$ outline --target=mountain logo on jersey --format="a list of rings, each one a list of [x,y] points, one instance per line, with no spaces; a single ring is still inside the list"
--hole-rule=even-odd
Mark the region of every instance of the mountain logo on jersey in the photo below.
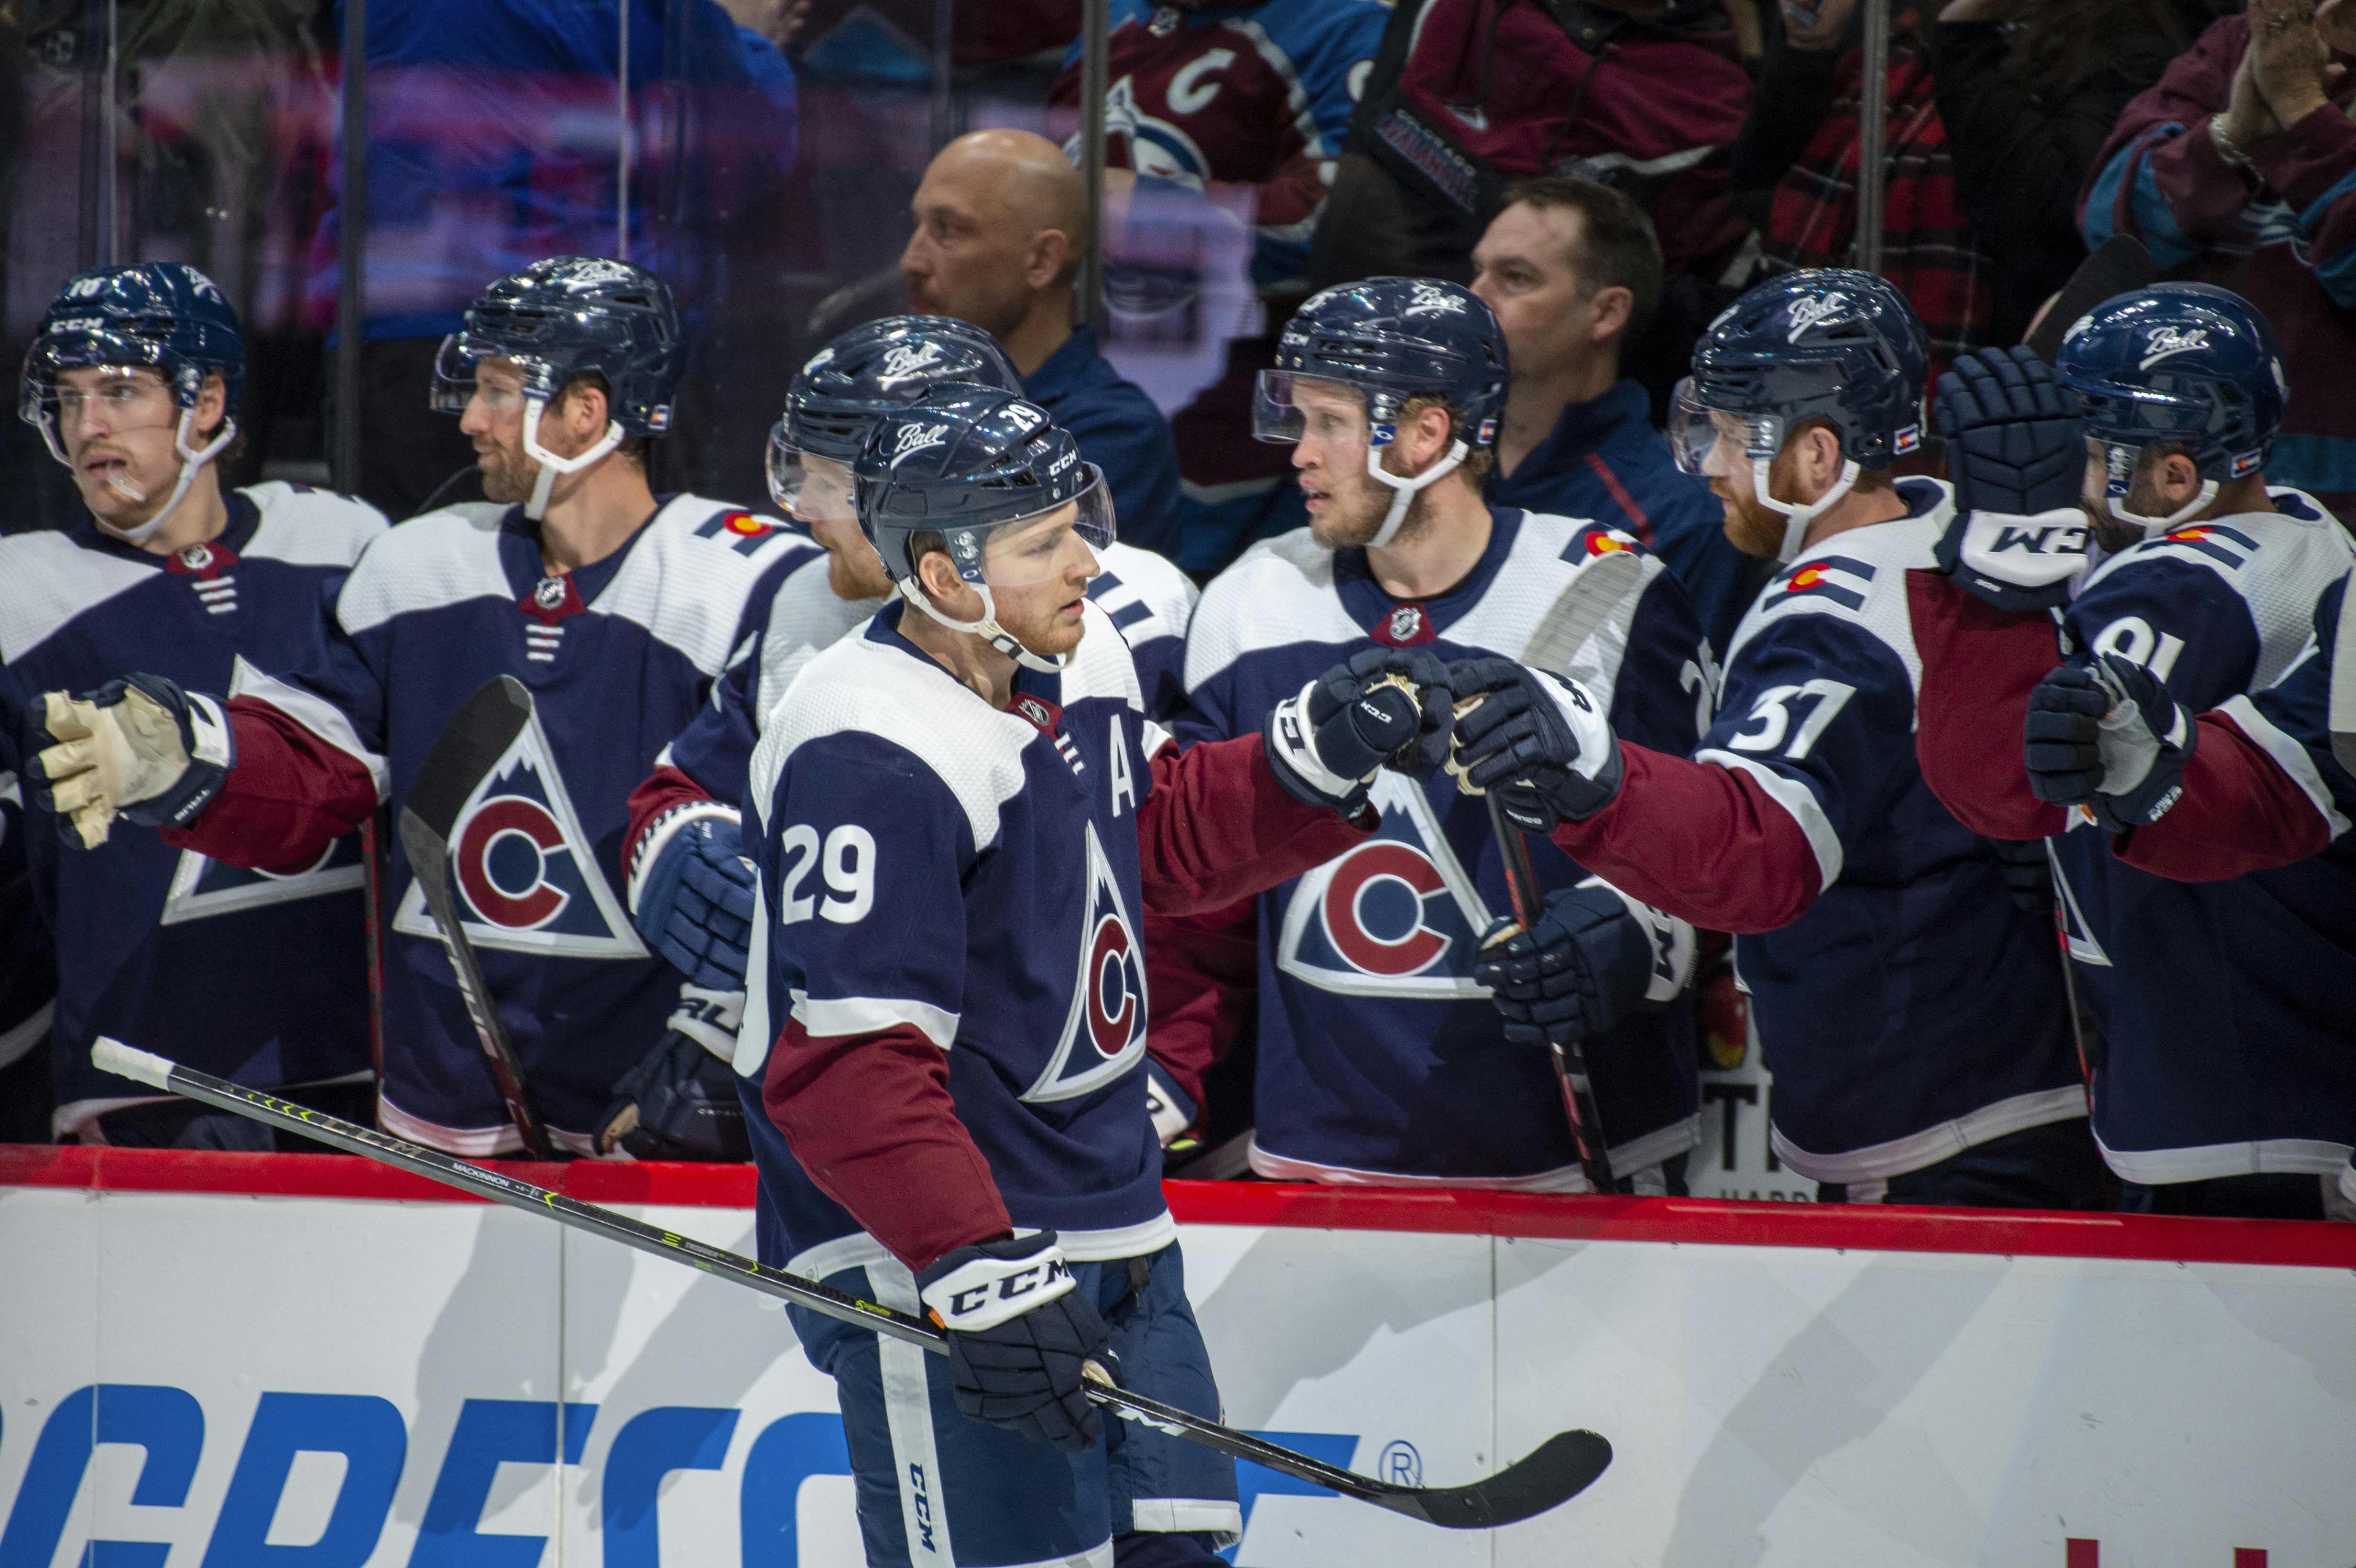
[[[285,875],[227,865],[189,849],[181,851],[158,923],[167,925],[310,898],[357,891],[365,886],[366,873],[359,852],[359,835],[352,832],[331,843],[310,866]]]
[[[1143,1054],[1146,1043],[1147,992],[1143,960],[1133,921],[1092,822],[1084,827],[1087,891],[1079,925],[1079,949],[1071,1007],[1053,1059],[1022,1098],[1033,1103],[1068,1099],[1090,1093],[1129,1073]]]
[[[1140,102],[1134,78],[1124,74],[1106,93],[1106,133],[1108,141],[1117,135],[1127,141],[1129,165],[1141,177],[1161,177],[1199,189],[1209,165],[1197,142],[1175,123],[1149,112]],[[1212,55],[1226,53],[1229,63],[1236,57],[1229,51],[1213,50]]]
[[[571,957],[637,960],[648,954],[599,866],[535,716],[471,795],[455,820],[450,862],[468,935],[478,946]],[[413,877],[393,921],[394,931],[427,939],[437,935]]]
[[[1470,978],[1478,933],[1488,925],[1491,914],[1466,874],[1421,786],[1398,773],[1379,773],[1370,797],[1383,816],[1376,836],[1303,876],[1294,886],[1282,920],[1276,961],[1283,971],[1322,990],[1342,995],[1452,1000],[1488,994]]]

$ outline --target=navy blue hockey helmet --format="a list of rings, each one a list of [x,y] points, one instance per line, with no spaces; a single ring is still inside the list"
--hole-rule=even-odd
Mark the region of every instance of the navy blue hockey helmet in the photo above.
[[[1092,548],[1110,543],[1116,531],[1113,510],[1101,470],[1083,458],[1076,441],[1039,407],[1003,389],[951,382],[935,387],[913,402],[880,417],[854,464],[854,493],[860,526],[910,603],[942,624],[980,635],[1029,667],[1055,671],[1064,661],[1032,653],[997,624],[991,589],[1024,586],[1056,575],[1068,557],[1060,548],[1009,560],[989,550],[993,533],[1073,507],[1072,531]],[[955,620],[935,604],[916,580],[915,535],[937,532],[958,575],[982,598],[983,617],[972,623]]]
[[[767,459],[768,483],[772,499],[791,511],[803,486],[803,455],[822,456],[847,467],[854,462],[877,420],[943,383],[965,383],[1022,393],[1021,377],[994,337],[982,328],[955,318],[934,315],[896,315],[863,324],[838,336],[803,366],[787,390],[783,413],[770,432]]]
[[[237,312],[219,287],[198,271],[180,262],[151,262],[82,272],[68,282],[46,313],[22,367],[19,416],[41,430],[54,457],[68,463],[56,423],[59,379],[68,369],[104,366],[154,368],[161,377],[183,412],[193,409],[209,372],[221,375],[229,408],[233,413],[241,389],[245,356]]]
[[[1466,288],[1449,281],[1382,276],[1326,289],[1303,303],[1282,330],[1273,368],[1259,372],[1253,432],[1263,442],[1299,442],[1306,424],[1291,396],[1295,378],[1338,383],[1359,391],[1365,399],[1368,432],[1367,474],[1395,492],[1389,514],[1371,542],[1379,548],[1397,535],[1412,496],[1460,464],[1471,450],[1494,444],[1508,387],[1508,355],[1503,331],[1486,304]],[[1381,466],[1380,451],[1395,439],[1397,416],[1408,400],[1419,395],[1440,397],[1463,418],[1451,453],[1419,475],[1391,475]]]
[[[464,329],[445,339],[435,367],[434,407],[462,413],[474,392],[477,365],[489,358],[509,359],[524,376],[523,396],[543,403],[555,398],[573,376],[595,371],[607,382],[609,419],[629,435],[660,435],[670,427],[671,400],[684,364],[680,322],[670,289],[655,273],[632,262],[564,255],[542,260],[491,283],[466,312]]]
[[[2170,527],[2207,507],[2219,485],[2262,472],[2284,414],[2288,390],[2278,343],[2266,318],[2245,300],[2227,290],[2201,283],[2165,283],[2115,296],[2070,325],[2060,351],[2057,372],[2076,395],[2087,434],[2105,449],[2108,502],[2115,515],[2149,528]],[[2136,469],[2147,444],[2179,443],[2196,466],[2204,486],[2190,507],[2169,518],[2146,517],[2123,509]]]
[[[136,527],[101,526],[130,542],[140,543],[158,531],[185,497],[200,469],[225,450],[235,436],[234,412],[241,390],[244,365],[241,330],[236,311],[218,285],[196,269],[181,262],[152,262],[82,272],[68,282],[48,309],[23,362],[18,414],[39,430],[53,458],[71,467],[60,426],[66,372],[85,368],[151,369],[160,375],[178,412],[173,444],[181,461],[175,487],[160,509]],[[226,400],[224,417],[210,440],[198,445],[194,410],[209,374],[221,376]],[[107,481],[123,495],[144,503],[145,496],[117,476]]]
[[[1883,468],[1921,447],[1923,395],[1930,364],[1927,334],[1901,291],[1874,274],[1847,269],[1811,269],[1784,273],[1748,291],[1715,320],[1693,351],[1690,375],[1676,388],[1669,432],[1678,465],[1690,474],[1712,474],[1712,454],[1739,444],[1760,501],[1787,517],[1784,560],[1795,550],[1808,520],[1845,496],[1862,470]],[[1794,507],[1770,495],[1765,473],[1796,425],[1809,419],[1824,419],[1838,434],[1846,466],[1841,480],[1815,503]]]

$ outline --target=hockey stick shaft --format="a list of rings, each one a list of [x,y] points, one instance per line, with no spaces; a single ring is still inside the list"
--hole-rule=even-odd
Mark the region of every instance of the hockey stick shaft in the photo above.
[[[102,1069],[266,1125],[302,1133],[316,1141],[712,1275],[849,1324],[898,1339],[937,1354],[948,1353],[947,1332],[927,1321],[477,1165],[194,1070],[102,1036],[92,1049],[93,1061]],[[1112,1413],[1349,1497],[1449,1528],[1487,1528],[1551,1508],[1584,1488],[1610,1461],[1609,1443],[1590,1433],[1559,1433],[1537,1452],[1486,1481],[1453,1488],[1403,1488],[1369,1478],[1092,1377],[1086,1391],[1090,1401]]]

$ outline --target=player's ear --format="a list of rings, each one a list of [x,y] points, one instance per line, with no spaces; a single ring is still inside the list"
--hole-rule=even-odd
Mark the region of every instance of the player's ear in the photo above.
[[[1045,289],[1063,280],[1073,256],[1071,238],[1062,230],[1051,228],[1041,229],[1033,235],[1025,261],[1025,283],[1033,291]]]
[[[218,434],[222,421],[230,411],[227,407],[226,382],[220,371],[207,371],[197,398],[193,425],[199,444],[208,442]]]
[[[2170,454],[2163,460],[2160,475],[2164,493],[2169,498],[2171,509],[2188,500],[2200,490],[2201,481],[2198,466],[2189,455],[2179,453]]]
[[[1591,343],[1601,344],[1623,333],[1630,323],[1633,300],[1633,291],[1624,286],[1614,285],[1598,289],[1593,301],[1593,315],[1590,321],[1588,336]]]

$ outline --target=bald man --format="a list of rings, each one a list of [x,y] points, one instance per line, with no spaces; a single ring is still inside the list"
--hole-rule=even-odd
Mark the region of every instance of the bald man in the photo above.
[[[916,229],[900,260],[910,313],[949,315],[995,335],[1022,375],[1025,393],[1075,436],[1084,456],[1104,471],[1115,503],[1119,539],[1177,559],[1179,471],[1169,423],[1142,390],[1121,377],[1099,352],[1093,328],[1071,325],[1075,287],[1088,239],[1083,177],[1055,144],[1027,132],[992,128],[951,141],[932,161],[911,204]]]

